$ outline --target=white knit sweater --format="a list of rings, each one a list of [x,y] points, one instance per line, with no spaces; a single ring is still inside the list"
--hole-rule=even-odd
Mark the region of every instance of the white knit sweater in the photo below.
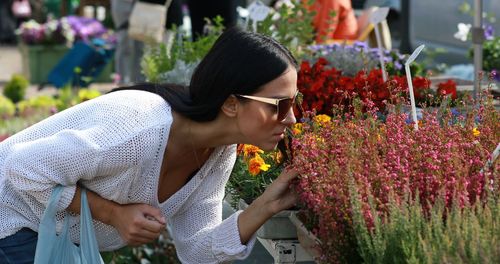
[[[173,120],[170,106],[159,96],[145,91],[120,91],[101,96],[61,112],[14,135],[0,144],[0,239],[10,235],[25,227],[36,230],[53,187],[57,184],[65,186],[59,207],[61,211],[68,207],[74,195],[77,182],[105,198],[121,204],[144,203],[160,208],[170,226],[180,260],[184,263],[216,263],[245,258],[250,253],[255,241],[255,236],[245,245],[241,244],[237,223],[239,212],[222,221],[222,201],[226,184],[235,160],[235,145],[216,148],[198,173],[182,188],[163,203],[159,203],[157,194],[160,168],[170,129]],[[125,245],[115,228],[98,221],[93,221],[100,250],[107,251],[119,248]],[[71,237],[76,244],[79,240],[79,218],[71,215]],[[58,219],[59,228],[64,214],[59,212]]]

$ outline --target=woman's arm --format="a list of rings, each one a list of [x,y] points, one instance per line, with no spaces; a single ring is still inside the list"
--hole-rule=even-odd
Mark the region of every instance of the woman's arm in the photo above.
[[[64,130],[47,137],[14,145],[5,162],[5,171],[7,178],[18,190],[29,194],[43,204],[47,203],[52,189],[57,185],[63,185],[64,189],[58,207],[58,211],[67,209],[75,213],[80,213],[80,195],[81,191],[78,182],[82,180],[92,180],[97,174],[102,154],[105,149],[91,139],[98,137],[102,133],[95,133],[100,128],[96,128],[81,130]],[[160,232],[165,226],[165,220],[161,216],[159,209],[143,204],[120,205],[114,202],[105,199],[92,192],[88,192],[88,199],[93,218],[116,228],[127,244],[136,245],[143,244],[157,238]],[[150,216],[157,221],[146,219]]]
[[[296,203],[296,195],[290,190],[289,185],[290,180],[294,179],[298,174],[292,170],[286,170],[269,186],[263,194],[259,197],[246,209],[239,215],[238,222],[238,226],[240,235],[241,243],[246,244],[257,230],[270,218],[275,214],[291,207]]]
[[[267,189],[265,193],[254,202],[244,211],[238,211],[222,221],[222,202],[225,184],[230,174],[232,167],[222,163],[219,167],[227,170],[216,177],[206,177],[212,180],[204,184],[211,189],[199,190],[204,192],[203,196],[194,196],[195,202],[185,210],[179,212],[170,218],[169,222],[179,258],[182,263],[218,263],[232,261],[236,259],[243,259],[249,255],[255,241],[255,232],[266,220],[276,213],[293,205],[296,197],[289,190],[289,180],[296,177],[296,173],[291,171],[284,173]],[[235,159],[228,159],[227,164],[233,164]]]
[[[111,226],[115,227],[128,245],[136,246],[151,242],[158,238],[162,230],[164,230],[166,221],[159,209],[146,204],[132,204],[122,205],[110,200],[105,199],[91,191],[87,190],[88,201],[91,212],[93,218]],[[68,211],[78,214],[80,212],[81,196],[81,187],[77,186],[74,198],[69,205]]]

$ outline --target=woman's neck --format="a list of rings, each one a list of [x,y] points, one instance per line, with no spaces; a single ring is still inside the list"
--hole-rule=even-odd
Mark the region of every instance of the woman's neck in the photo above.
[[[186,140],[175,140],[175,142],[181,142],[186,147],[198,149],[211,149],[220,146],[238,143],[238,130],[234,123],[229,119],[223,117],[219,117],[212,121],[204,122],[197,122],[189,119],[177,113],[173,112],[173,124],[170,133],[173,133],[173,138],[182,139]]]

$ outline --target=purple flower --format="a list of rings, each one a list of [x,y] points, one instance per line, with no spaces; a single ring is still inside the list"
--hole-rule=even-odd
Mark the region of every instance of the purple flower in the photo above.
[[[483,26],[484,30],[484,36],[486,40],[492,40],[494,37],[494,29],[492,25],[490,24],[486,24]]]
[[[500,82],[500,75],[498,70],[497,69],[493,69],[490,74],[492,78],[493,79],[497,81],[498,82]]]
[[[108,31],[106,29],[102,24],[102,23],[95,19],[91,18],[80,17],[74,16],[67,16],[67,22],[75,33],[75,39],[81,40],[88,41],[94,37],[99,37]]]
[[[403,68],[402,64],[398,61],[397,60],[394,62],[394,66],[397,70],[401,70]]]

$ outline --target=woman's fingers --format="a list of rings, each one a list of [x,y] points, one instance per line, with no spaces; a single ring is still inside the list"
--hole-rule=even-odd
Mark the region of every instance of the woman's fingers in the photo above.
[[[159,209],[146,204],[129,204],[127,205],[121,205],[119,211],[120,209],[121,220],[116,222],[115,228],[117,228],[120,234],[126,243],[130,245],[138,245],[148,243],[158,238],[161,233],[165,228],[166,222]]]
[[[285,181],[285,182],[289,182],[291,180],[297,177],[298,176],[298,172],[294,169],[290,168],[285,168],[285,169],[281,175],[280,175],[279,179]]]
[[[141,226],[144,230],[149,231],[155,233],[160,233],[164,228],[165,230],[165,223],[161,223],[156,220],[156,218],[154,218],[148,215],[145,216],[145,221],[143,221]]]

